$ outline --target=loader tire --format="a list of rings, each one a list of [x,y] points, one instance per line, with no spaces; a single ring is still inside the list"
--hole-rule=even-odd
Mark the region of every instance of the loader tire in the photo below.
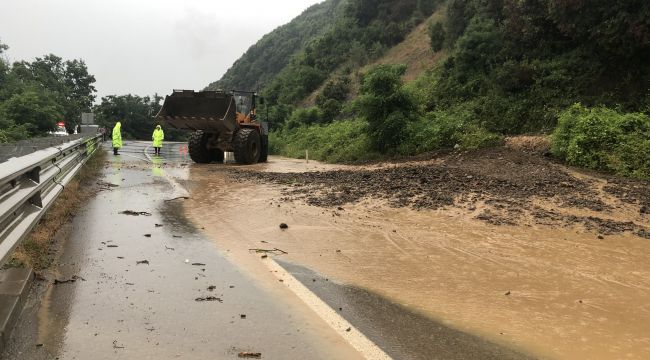
[[[259,161],[260,163],[267,162],[268,158],[268,148],[269,144],[268,139],[268,135],[266,135],[261,137],[261,148]]]
[[[216,162],[219,163],[223,163],[224,161],[224,153],[223,151],[218,149],[213,149],[210,154],[211,156],[211,160]]]
[[[235,161],[240,164],[252,164],[258,162],[261,154],[261,140],[259,132],[253,128],[242,128],[235,133],[233,143]]]
[[[191,134],[188,141],[188,149],[190,157],[194,162],[199,163],[209,163],[213,160],[213,156],[207,147],[208,139],[209,141],[210,134],[204,132],[199,130]],[[223,158],[223,152],[222,155]]]

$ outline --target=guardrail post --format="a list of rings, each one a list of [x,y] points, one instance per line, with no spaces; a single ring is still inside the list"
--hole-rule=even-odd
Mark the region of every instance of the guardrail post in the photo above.
[[[44,207],[43,206],[41,194],[41,192],[39,191],[30,198],[29,203],[40,208]]]

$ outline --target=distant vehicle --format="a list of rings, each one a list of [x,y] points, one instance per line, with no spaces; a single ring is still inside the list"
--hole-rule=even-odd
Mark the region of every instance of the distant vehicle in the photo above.
[[[49,135],[54,136],[67,136],[69,135],[65,127],[65,123],[63,122],[58,122],[57,125],[57,129],[54,131],[52,131],[48,132]]]

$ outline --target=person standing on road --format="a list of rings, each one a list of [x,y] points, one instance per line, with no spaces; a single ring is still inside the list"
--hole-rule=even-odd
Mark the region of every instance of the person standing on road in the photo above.
[[[157,125],[152,135],[153,145],[155,151],[155,155],[160,155],[160,153],[162,145],[164,138],[164,133],[160,125]]]
[[[118,150],[122,147],[121,128],[121,124],[118,120],[115,125],[112,132],[112,143],[113,147],[114,155],[119,155]]]

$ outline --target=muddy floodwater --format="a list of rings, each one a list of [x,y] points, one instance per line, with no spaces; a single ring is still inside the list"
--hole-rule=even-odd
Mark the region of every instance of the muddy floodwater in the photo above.
[[[191,219],[232,258],[254,272],[264,270],[255,264],[260,257],[250,252],[250,248],[278,248],[289,253],[281,258],[342,282],[379,294],[402,306],[455,328],[536,357],[554,359],[650,359],[650,240],[641,236],[650,223],[647,216],[639,215],[637,209],[617,203],[608,216],[621,222],[629,221],[636,227],[604,236],[580,224],[544,224],[532,221],[522,221],[512,225],[497,225],[478,219],[464,209],[446,206],[433,210],[394,206],[381,199],[366,197],[338,206],[313,206],[302,200],[287,198],[287,185],[246,181],[232,175],[227,165],[191,165],[187,184],[191,197],[183,206]],[[343,167],[322,165],[312,162],[271,158],[270,163],[250,167],[246,171],[294,172],[335,170]],[[551,208],[553,204],[537,199],[533,205]],[[578,209],[585,219],[590,219],[590,210]],[[279,229],[279,223],[288,223],[288,230]]]

